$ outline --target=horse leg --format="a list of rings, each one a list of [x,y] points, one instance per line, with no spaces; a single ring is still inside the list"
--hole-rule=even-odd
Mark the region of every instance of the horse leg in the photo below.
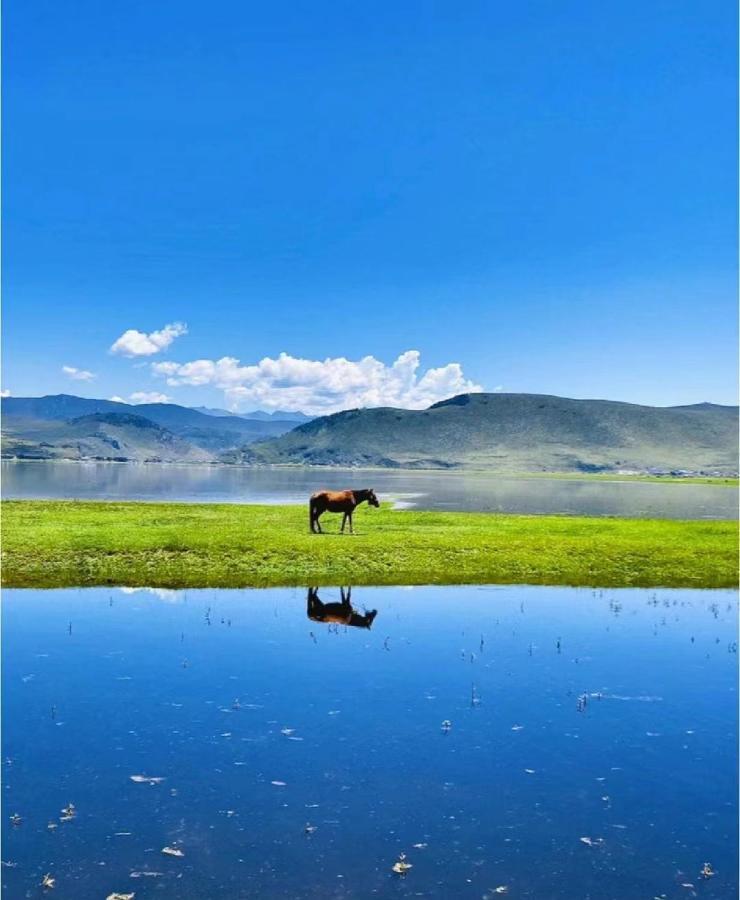
[[[354,534],[353,525],[352,512],[349,512],[347,515],[349,519],[350,530],[350,534]]]
[[[315,514],[314,521],[317,529],[317,533],[322,534],[323,532],[321,528],[319,519],[323,511],[317,511]]]
[[[344,533],[345,525],[347,518],[348,514],[345,512],[343,516],[341,527],[341,533]]]

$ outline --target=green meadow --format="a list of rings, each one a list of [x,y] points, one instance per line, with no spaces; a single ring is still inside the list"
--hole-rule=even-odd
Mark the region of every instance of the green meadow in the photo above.
[[[325,535],[310,535],[306,508],[297,506],[119,502],[21,501],[2,503],[2,584],[9,587],[50,587],[106,585],[168,587],[228,587],[341,584],[372,585],[519,583],[606,587],[728,587],[738,584],[738,532],[736,522],[509,515],[360,508],[355,516],[356,535],[339,535],[340,517],[327,514],[322,519]]]

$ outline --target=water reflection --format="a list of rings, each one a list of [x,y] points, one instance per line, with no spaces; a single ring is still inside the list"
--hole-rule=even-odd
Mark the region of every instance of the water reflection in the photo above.
[[[360,614],[351,604],[351,587],[344,588],[340,587],[341,602],[322,602],[318,594],[319,587],[309,587],[307,595],[307,615],[309,619],[317,622],[349,626],[370,629],[377,614],[377,610],[373,610]]]
[[[603,516],[736,519],[738,514],[737,491],[731,488],[693,484],[546,479],[480,473],[310,468],[259,468],[214,466],[182,466],[99,463],[46,463],[23,461],[2,461],[1,466],[4,499],[29,498],[127,499],[131,500],[164,501],[304,504],[308,495],[331,484],[345,489],[373,483],[377,492],[400,507],[439,510],[461,510],[540,514],[577,514]]]
[[[472,900],[499,895],[555,900],[701,896],[702,900],[737,897],[737,605],[732,591],[583,589],[484,586],[347,589],[211,590],[8,590],[3,596],[3,899],[38,897],[44,875],[54,880],[53,900],[133,894],[195,900],[409,897]],[[342,633],[356,607],[380,610],[381,626]]]

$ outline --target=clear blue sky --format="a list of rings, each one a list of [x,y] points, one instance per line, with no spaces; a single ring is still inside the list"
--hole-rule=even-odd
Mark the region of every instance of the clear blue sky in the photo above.
[[[297,363],[293,374],[244,371],[264,358],[284,353],[304,360],[373,357],[388,366],[407,349],[420,351],[422,371],[458,362],[466,379],[486,388],[667,404],[703,401],[736,402],[736,20],[731,0],[619,2],[267,3],[128,0],[124,3],[8,0],[4,12],[4,385],[16,396],[65,391],[96,397],[160,391],[185,404],[279,405],[280,400],[311,397],[315,378],[327,409],[343,396],[331,373]],[[126,356],[108,349],[128,329],[152,333],[176,321],[189,329],[157,353]],[[182,364],[224,357],[240,359],[236,374],[211,372],[197,385]],[[366,389],[405,398],[404,387],[385,390],[386,369]],[[169,361],[179,366],[169,385],[150,365]],[[76,378],[62,372],[63,365],[84,372]],[[352,380],[357,368],[336,377]]]

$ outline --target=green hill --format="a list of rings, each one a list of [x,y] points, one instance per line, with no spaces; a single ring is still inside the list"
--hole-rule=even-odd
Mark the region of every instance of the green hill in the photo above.
[[[221,453],[241,447],[257,439],[280,435],[295,426],[295,421],[273,420],[248,420],[237,416],[205,414],[194,409],[166,403],[131,405],[115,401],[83,398],[64,394],[33,398],[2,398],[2,454],[4,458],[59,459],[122,459],[134,461],[158,460],[167,461],[218,461]]]
[[[276,439],[256,443],[232,456],[236,462],[328,465],[414,467],[472,467],[514,472],[629,472],[674,471],[732,474],[737,471],[738,422],[737,408],[705,404],[684,407],[658,408],[604,400],[576,400],[545,395],[480,393],[457,396],[420,411],[386,408],[351,410],[316,419]]]
[[[4,440],[4,454],[37,459],[86,459],[124,461],[175,462],[203,462],[209,460],[209,455],[166,429],[144,417],[126,413],[95,413],[70,420],[39,420],[25,427],[23,436],[9,435]]]

